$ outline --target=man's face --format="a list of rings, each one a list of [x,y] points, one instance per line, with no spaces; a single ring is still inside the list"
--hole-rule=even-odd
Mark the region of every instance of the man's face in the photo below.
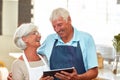
[[[59,17],[59,18],[53,21],[52,22],[53,27],[55,32],[62,38],[67,38],[68,35],[69,37],[70,30],[71,26],[70,28],[71,24],[71,21],[66,20],[68,21],[65,20],[61,17]]]

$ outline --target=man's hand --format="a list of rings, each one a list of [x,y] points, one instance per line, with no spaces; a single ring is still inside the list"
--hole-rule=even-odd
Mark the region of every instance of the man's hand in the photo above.
[[[71,73],[70,73],[63,71],[59,72],[61,73],[56,73],[55,76],[56,77],[60,79],[61,80],[78,80],[78,76],[77,72],[75,68],[73,68],[73,72]]]
[[[7,76],[7,80],[12,80],[12,73],[9,73],[8,78]]]
[[[61,80],[91,80],[97,77],[98,73],[98,69],[99,68],[95,67],[90,69],[89,70],[82,74],[78,74],[75,68],[74,68],[72,73],[69,73],[62,71],[60,73],[56,73],[55,76],[56,77],[60,79]]]

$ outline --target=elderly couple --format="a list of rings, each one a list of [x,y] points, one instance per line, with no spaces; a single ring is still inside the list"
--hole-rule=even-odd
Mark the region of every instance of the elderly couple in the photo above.
[[[72,23],[71,18],[69,13],[66,9],[62,8],[58,8],[54,10],[53,11],[50,17],[50,20],[52,24],[53,28],[56,33],[54,34],[50,34],[43,43],[41,46],[40,43],[41,35],[39,34],[37,26],[31,23],[25,23],[19,26],[16,31],[14,35],[14,42],[19,49],[23,50],[23,54],[17,59],[13,62],[12,66],[11,71],[8,76],[8,80],[91,80],[97,77],[98,73],[98,67],[96,51],[95,44],[93,39],[91,35],[85,32],[79,31],[70,23]],[[59,69],[64,68],[68,68],[70,67],[74,67],[73,72],[71,73],[67,73],[69,72],[62,71],[59,73],[57,73],[53,76],[48,76],[44,77],[43,75],[43,71],[48,70]]]

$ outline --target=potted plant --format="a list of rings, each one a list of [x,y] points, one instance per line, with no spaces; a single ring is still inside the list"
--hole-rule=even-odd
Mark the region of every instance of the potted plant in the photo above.
[[[116,55],[120,55],[120,32],[119,34],[114,36],[113,43],[113,45],[116,51]]]
[[[115,34],[113,41],[113,45],[116,52],[114,65],[113,68],[113,73],[116,74],[117,74],[117,69],[118,63],[120,56],[120,33],[116,35]]]

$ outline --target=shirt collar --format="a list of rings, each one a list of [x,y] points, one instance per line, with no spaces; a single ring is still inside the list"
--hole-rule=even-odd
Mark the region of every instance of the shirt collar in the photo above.
[[[78,30],[74,27],[73,26],[74,32],[73,37],[71,41],[69,42],[74,42],[79,41],[79,38],[75,35],[79,35],[77,34],[78,32]],[[59,35],[56,34],[56,36],[55,40],[58,39],[58,41],[63,42],[59,36]]]

